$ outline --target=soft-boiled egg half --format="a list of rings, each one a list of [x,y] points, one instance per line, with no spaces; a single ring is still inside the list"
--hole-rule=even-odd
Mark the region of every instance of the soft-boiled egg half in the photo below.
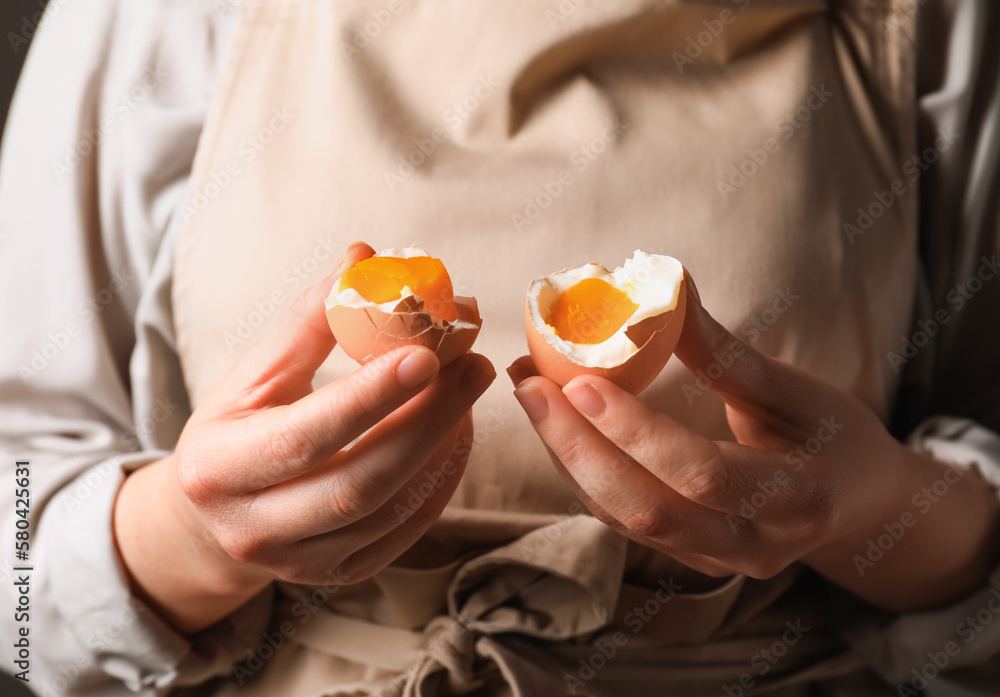
[[[647,387],[663,368],[676,346],[684,322],[686,299],[683,266],[673,257],[637,252],[613,273],[596,263],[560,271],[531,282],[527,294],[525,321],[529,352],[539,373],[562,386],[578,375],[588,374],[604,376],[635,395]]]
[[[436,352],[442,367],[469,351],[478,336],[482,323],[475,298],[454,296],[452,281],[442,262],[415,246],[402,249],[388,249],[360,261],[340,276],[325,301],[327,318],[335,338],[348,356],[363,364],[403,345],[422,345]]]

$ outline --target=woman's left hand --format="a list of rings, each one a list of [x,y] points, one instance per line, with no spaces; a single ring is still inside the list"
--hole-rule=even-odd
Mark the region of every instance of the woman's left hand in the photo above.
[[[660,550],[698,571],[717,577],[740,573],[756,578],[769,578],[799,559],[873,604],[899,611],[948,601],[983,583],[997,556],[991,538],[1000,521],[1000,505],[993,490],[975,474],[912,451],[894,439],[874,412],[856,398],[799,369],[758,352],[725,329],[704,310],[690,277],[685,327],[675,353],[695,375],[723,374],[709,386],[725,400],[728,422],[738,442],[713,441],[689,429],[604,378],[590,376],[578,377],[562,388],[536,373],[529,357],[518,359],[508,370],[517,388],[515,394],[556,463],[593,515],[635,541]]]

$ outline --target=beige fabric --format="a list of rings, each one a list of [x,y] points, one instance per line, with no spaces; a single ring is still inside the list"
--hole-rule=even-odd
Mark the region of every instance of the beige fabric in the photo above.
[[[614,267],[636,248],[675,255],[693,272],[707,307],[756,346],[815,372],[887,414],[896,379],[883,358],[909,327],[916,267],[913,191],[881,217],[878,228],[850,244],[842,228],[891,179],[914,146],[910,55],[898,31],[883,38],[876,25],[884,3],[839,3],[833,13],[817,2],[769,2],[748,9],[681,75],[670,54],[683,50],[689,29],[719,16],[720,6],[706,3],[636,2],[581,6],[553,31],[541,5],[524,0],[499,6],[447,2],[403,7],[364,51],[345,59],[342,45],[378,4],[313,2],[246,3],[194,168],[195,205],[181,209],[189,224],[178,243],[174,293],[178,347],[193,405],[306,284],[323,276],[349,241],[363,237],[379,249],[419,242],[446,261],[459,293],[477,296],[485,324],[477,347],[502,368],[525,351],[522,321],[523,293],[530,278],[593,259]],[[538,466],[544,452],[500,380],[480,402],[480,446],[455,498],[455,505],[478,509],[563,513],[574,502],[552,468]],[[652,404],[715,438],[728,436],[719,401],[710,392],[689,400],[681,387],[695,380],[674,360],[645,395]],[[724,202],[716,186],[771,136],[781,145],[757,174]],[[511,218],[565,169],[575,180],[520,234]],[[385,177],[439,128],[448,137],[428,160],[391,191]],[[626,127],[581,173],[573,157],[618,121]],[[475,94],[482,78],[500,85],[452,130],[454,105]],[[787,295],[800,298],[761,333],[748,324]],[[321,383],[353,369],[353,362],[336,350],[316,379]],[[787,141],[775,124],[802,105],[809,118]],[[815,88],[835,93],[816,112],[807,109]],[[273,142],[254,150],[247,142],[262,131],[273,130]],[[478,28],[475,37],[461,30],[465,23]],[[226,175],[233,161],[241,173]]]
[[[426,571],[391,567],[371,583],[332,592],[332,600],[305,621],[305,609],[324,599],[313,591],[284,583],[272,626],[288,625],[290,645],[271,657],[265,669],[239,686],[235,680],[219,694],[261,695],[286,694],[337,697],[352,695],[396,695],[479,694],[544,695],[567,694],[653,694],[668,687],[693,695],[714,695],[726,684],[736,684],[748,670],[747,659],[765,647],[786,641],[781,674],[765,682],[770,691],[792,683],[858,672],[862,661],[822,628],[821,614],[803,597],[778,603],[791,619],[786,623],[759,623],[752,635],[704,644],[711,635],[730,633],[723,623],[728,616],[741,623],[785,594],[798,577],[798,569],[788,569],[766,588],[743,592],[747,579],[736,576],[709,593],[685,593],[673,579],[663,579],[655,589],[620,583],[625,560],[625,541],[590,516],[575,516],[542,527],[488,553]],[[352,617],[336,610],[354,607],[373,615],[393,606],[424,612],[424,618],[410,618],[413,629]],[[424,589],[446,585],[446,608],[418,604]],[[548,554],[539,562],[528,562],[542,541],[555,535],[559,535],[562,553]]]
[[[216,92],[219,64],[225,56],[239,4],[234,0],[91,0],[53,3],[34,41],[6,130],[0,159],[0,274],[7,299],[0,304],[0,459],[11,478],[16,459],[31,458],[32,560],[32,686],[39,694],[77,697],[159,696],[184,684],[202,695],[237,690],[231,666],[275,631],[271,589],[196,637],[180,636],[132,595],[111,535],[112,503],[126,472],[171,450],[189,412],[174,333],[171,291],[178,224],[187,210],[179,207],[209,100],[222,105],[229,91]],[[596,235],[621,235],[620,248],[603,241],[608,250],[593,253],[611,265],[631,250],[633,230],[610,224],[612,203],[620,216],[622,199],[652,207],[671,237],[658,249],[681,256],[675,241],[688,236],[690,250],[704,228],[677,228],[693,217],[735,221],[706,238],[727,254],[738,252],[756,261],[738,273],[707,280],[714,266],[697,270],[712,307],[735,329],[754,305],[755,315],[775,300],[764,274],[786,262],[789,282],[802,280],[820,296],[802,296],[756,343],[821,370],[831,339],[850,341],[832,331],[819,335],[817,318],[837,317],[840,289],[849,279],[825,293],[809,279],[813,266],[838,265],[820,243],[834,241],[831,205],[849,209],[848,166],[863,174],[876,160],[866,159],[853,138],[861,131],[840,127],[798,131],[781,156],[793,164],[793,176],[783,169],[753,177],[734,199],[734,211],[687,175],[704,171],[718,157],[721,172],[761,133],[736,143],[758,105],[795,88],[785,74],[806,72],[800,62],[784,65],[777,60],[805,27],[795,22],[765,40],[739,47],[715,42],[713,52],[722,50],[724,59],[700,57],[680,75],[670,61],[654,69],[621,60],[617,76],[607,67],[583,71],[600,94],[621,94],[621,81],[657,80],[677,113],[629,109],[656,164],[677,169],[658,180],[623,138],[571,187],[588,195],[566,193],[516,240],[528,239],[523,255],[542,272],[550,260],[531,262],[548,234],[563,250],[549,251],[552,263],[561,264],[589,259]],[[990,603],[1000,585],[1000,569],[988,586],[952,605],[925,613],[885,614],[856,601],[849,612],[826,601],[827,586],[806,572],[793,571],[768,584],[739,578],[724,588],[708,592],[684,578],[684,587],[590,683],[598,690],[620,681],[618,694],[722,694],[715,670],[730,648],[745,670],[753,672],[750,660],[793,617],[812,628],[804,640],[825,658],[792,661],[777,667],[790,672],[786,688],[762,685],[772,695],[801,695],[811,674],[810,695],[883,695],[892,689],[867,672],[820,680],[820,671],[848,670],[831,663],[842,648],[832,646],[824,617],[832,614],[851,630],[841,633],[886,682],[909,680],[954,635],[955,626]],[[560,524],[580,509],[560,508],[557,515],[453,506],[427,543],[367,584],[343,589],[300,630],[303,643],[288,643],[248,684],[260,694],[290,695],[361,680],[368,689],[417,663],[429,666],[419,647],[426,619],[446,610],[450,580],[479,553],[518,544],[519,537],[548,527],[545,539],[522,554],[525,563],[494,567],[491,576],[520,591],[501,607],[516,607],[524,587],[513,584],[523,571],[506,567],[558,563]],[[931,289],[916,317],[928,317],[977,268],[979,256],[997,254],[997,58],[990,50],[999,25],[991,0],[929,0],[918,4],[927,30],[920,35],[922,100],[901,106],[924,118],[923,147],[945,126],[963,134],[955,146],[922,178],[925,266],[920,277]],[[937,451],[1000,473],[997,401],[988,390],[998,334],[988,332],[998,302],[991,285],[948,324],[920,357],[932,379],[950,395],[921,404],[920,415],[939,415],[915,436]],[[859,27],[878,25],[882,5],[805,16],[814,47],[796,38],[793,43],[821,63],[820,70],[870,92],[873,106],[897,102],[897,92],[883,90],[880,56],[892,56],[887,39],[905,41],[911,35],[905,2],[892,26],[898,40]],[[534,437],[513,425],[498,431],[497,423],[519,412],[500,387],[488,397],[494,400],[493,420],[478,410],[483,435],[494,433],[474,454],[475,490],[480,499],[512,491],[515,504],[548,510],[542,486],[551,466],[538,453],[528,467],[496,454],[496,441],[510,444],[524,436],[527,449]],[[550,155],[534,140],[523,148],[517,133],[495,147],[473,147],[464,139],[448,158],[463,154],[481,165],[471,172],[472,180],[522,157],[525,181],[512,183],[515,210],[527,192],[536,197],[567,159],[545,167],[565,141],[555,137]],[[946,694],[947,686],[960,683],[977,694],[996,695],[1000,623],[993,622],[933,681],[932,694]],[[622,613],[651,600],[661,579],[681,580],[683,570],[651,550],[628,545],[614,620],[631,629]],[[294,152],[285,161],[311,163],[308,177],[295,177],[297,166],[270,175],[288,176],[295,187],[277,186],[277,181],[256,181],[239,205],[292,207],[305,200],[353,205],[333,189],[316,190],[315,161]],[[553,645],[507,634],[476,637],[499,647],[489,649],[510,666],[519,652],[515,680],[579,646],[588,661],[596,652],[590,636]],[[840,320],[858,352],[871,338],[866,326],[897,325],[906,307],[885,295],[877,279],[867,282],[872,300],[851,324]],[[501,15],[439,13],[445,4],[426,7],[449,19],[449,41],[403,45],[413,58],[463,42],[462,55],[473,53],[484,22]],[[426,76],[385,84],[402,99],[372,101],[386,109],[392,129],[377,123],[401,154],[412,146],[398,138],[401,103],[411,109]],[[891,106],[874,108],[865,116],[865,97],[850,99],[863,131],[877,134],[864,142],[881,143],[880,133],[907,142],[905,123],[893,125]],[[509,210],[469,210],[461,195],[450,200],[446,214],[427,215],[437,230],[441,221],[477,220],[488,233],[505,227]],[[594,35],[573,23],[593,15],[571,13],[557,25],[551,41],[578,36],[564,60],[581,60]],[[490,267],[478,254],[469,265],[452,255],[455,248],[445,242],[438,250],[470,291]],[[708,432],[723,427],[716,407],[696,398],[697,412],[684,401],[672,413]],[[336,100],[365,105],[371,79],[381,80],[381,59],[356,66],[366,81],[355,89],[337,87]],[[333,250],[318,249],[315,243],[294,264],[337,253],[354,233],[379,242],[369,228],[335,230],[330,218]],[[845,249],[853,255],[873,254],[865,263],[875,268],[886,246],[881,227]],[[808,202],[788,194],[795,220],[815,214],[822,237],[811,226],[785,227],[785,194],[797,185],[808,191]],[[749,78],[756,85],[726,103],[726,113],[710,107],[713,91]],[[16,519],[12,487],[1,488],[3,539],[13,539]],[[560,4],[538,5],[537,12],[514,7],[517,34]],[[599,184],[625,170],[610,164],[625,156],[639,176],[601,191]],[[670,367],[661,385],[646,396],[667,403],[681,371]],[[243,45],[263,62],[288,60],[295,47],[282,45],[282,53],[268,55],[268,45]],[[237,318],[216,312],[208,337],[235,329]],[[316,589],[280,588],[277,609]],[[940,415],[957,412],[976,416],[993,433]],[[15,636],[19,624],[13,612],[0,614],[3,636]],[[654,690],[631,689],[622,682],[630,676],[657,684]],[[12,670],[13,643],[0,644],[3,670]],[[455,637],[457,627],[445,620],[433,621],[434,631]],[[364,650],[370,666],[331,653]],[[301,138],[309,152],[330,123]],[[574,135],[572,118],[553,126],[556,136]],[[684,15],[685,31],[697,31],[703,14]],[[660,156],[668,140],[688,160]],[[83,303],[115,297],[93,316]],[[229,255],[216,259],[233,273],[242,261]],[[15,587],[5,575],[8,608],[16,605]],[[268,230],[272,245],[288,230],[280,223]],[[290,291],[298,275],[274,282],[278,290]],[[465,98],[475,85],[454,85],[455,99]],[[580,241],[561,242],[565,229],[580,230]],[[67,344],[62,333],[75,321],[78,331]],[[246,301],[242,287],[218,289]],[[299,84],[318,94],[328,90],[320,83]],[[829,162],[843,147],[851,162]],[[695,642],[657,646],[683,635]],[[532,115],[517,126],[529,130],[538,125]],[[554,606],[561,619],[579,609]],[[699,199],[718,211],[693,211]],[[199,358],[186,354],[185,368],[191,370]],[[477,121],[464,121],[466,132],[475,134]],[[330,158],[324,168],[348,167]],[[502,365],[492,344],[481,344]],[[573,673],[573,657],[559,667]],[[784,96],[768,108],[784,109]],[[432,116],[446,127],[443,111]]]
[[[477,296],[485,324],[476,348],[502,367],[525,351],[521,314],[525,286],[534,276],[594,259],[614,267],[636,248],[675,255],[693,272],[707,307],[762,349],[825,377],[887,415],[896,381],[881,359],[909,325],[915,272],[915,197],[903,195],[864,238],[850,239],[843,230],[876,190],[883,190],[914,146],[912,59],[905,20],[885,35],[876,26],[894,12],[891,2],[625,2],[545,7],[537,3],[401,2],[386,11],[378,1],[254,0],[245,3],[223,78],[196,157],[193,191],[176,257],[174,306],[179,352],[194,405],[305,283],[328,273],[335,253],[359,237],[382,249],[418,242],[447,263],[459,293]],[[690,694],[714,694],[747,671],[753,653],[781,638],[789,621],[808,617],[809,639],[790,648],[778,671],[755,677],[760,690],[859,670],[818,613],[785,596],[799,569],[764,582],[735,578],[710,593],[695,592],[705,581],[657,554],[627,551],[630,545],[586,515],[568,518],[553,545],[531,546],[576,505],[501,380],[478,405],[477,450],[444,519],[397,565],[364,585],[332,594],[319,614],[239,692],[258,695],[441,694],[553,694],[566,688],[566,677],[626,620],[619,601],[648,600],[668,577],[685,589],[584,689],[600,695],[675,686]],[[675,360],[643,395],[650,403],[712,437],[729,436],[720,400],[709,393],[692,396],[693,379]],[[316,378],[322,383],[353,369],[352,361],[335,351]],[[699,55],[686,40],[729,20]],[[363,47],[355,28],[373,35]]]

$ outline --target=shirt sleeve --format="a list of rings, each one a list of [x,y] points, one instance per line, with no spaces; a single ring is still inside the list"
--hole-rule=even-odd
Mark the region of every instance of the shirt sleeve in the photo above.
[[[1000,199],[995,195],[1000,173],[1000,56],[989,47],[1000,28],[1000,12],[990,0],[930,0],[920,5],[917,26],[919,143],[921,204],[921,276],[911,335],[901,338],[895,362],[902,379],[893,426],[894,432],[914,449],[974,471],[1000,492],[1000,328]],[[879,611],[835,589],[832,616],[840,634],[885,681],[898,685],[899,694],[916,694],[933,682],[932,694],[946,694],[960,684],[959,695],[995,695],[1000,678],[1000,574],[998,566],[981,589],[948,606],[929,611],[898,614]],[[954,134],[954,146],[943,146],[942,133]]]
[[[40,694],[162,694],[173,686],[197,684],[225,672],[259,640],[270,614],[270,588],[225,619],[192,637],[179,635],[132,595],[112,534],[112,504],[127,472],[165,456],[173,446],[190,412],[174,342],[170,303],[170,284],[176,228],[173,212],[185,188],[210,97],[238,8],[234,2],[214,3],[197,0],[96,0],[84,3],[50,2],[31,48],[7,124],[0,167],[0,277],[5,298],[0,305],[0,441],[3,603],[0,632],[7,639],[29,631],[29,685]],[[4,671],[19,672],[13,642],[5,639],[0,649]],[[17,462],[29,471],[28,492],[14,490]],[[13,546],[27,519],[27,545]]]

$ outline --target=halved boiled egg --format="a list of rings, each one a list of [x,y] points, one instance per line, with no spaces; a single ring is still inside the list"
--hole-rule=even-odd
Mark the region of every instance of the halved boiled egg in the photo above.
[[[684,321],[686,298],[683,266],[673,257],[637,252],[613,273],[596,263],[561,271],[532,281],[528,288],[525,319],[529,352],[539,373],[562,386],[580,374],[602,375],[635,395],[648,386],[665,365],[677,344]]]
[[[362,365],[400,346],[418,344],[435,351],[442,367],[467,352],[474,343],[482,324],[475,298],[454,296],[452,281],[442,262],[415,246],[402,249],[388,249],[360,261],[340,276],[325,301],[327,318],[333,334],[346,354]]]

